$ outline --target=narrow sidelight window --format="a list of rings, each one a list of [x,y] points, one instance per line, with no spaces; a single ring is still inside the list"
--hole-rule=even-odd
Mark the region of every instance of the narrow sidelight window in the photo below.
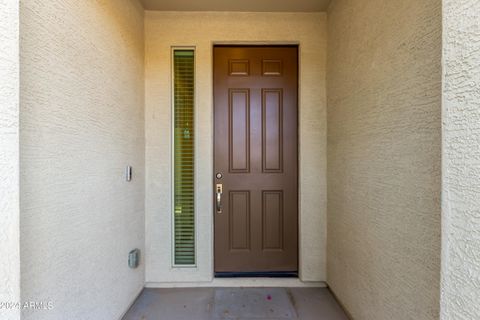
[[[195,153],[194,92],[194,73],[195,61],[194,50],[188,49],[173,49],[173,92],[174,126],[173,130],[174,182],[174,265],[179,266],[191,266],[195,265],[195,226],[194,193],[194,167],[195,163],[194,158]]]

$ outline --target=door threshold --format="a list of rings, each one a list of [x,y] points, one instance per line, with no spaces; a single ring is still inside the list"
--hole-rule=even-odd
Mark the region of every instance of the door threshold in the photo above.
[[[298,278],[298,272],[294,271],[289,271],[291,272],[215,272],[214,276],[216,277],[214,278]]]
[[[144,287],[151,288],[204,288],[227,287],[318,287],[323,288],[328,286],[325,281],[302,281],[298,278],[213,278],[212,280],[191,282],[187,281],[169,282],[147,282]]]

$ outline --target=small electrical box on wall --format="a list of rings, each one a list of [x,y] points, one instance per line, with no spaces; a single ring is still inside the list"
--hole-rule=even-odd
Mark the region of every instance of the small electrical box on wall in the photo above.
[[[129,182],[132,180],[132,165],[131,167],[130,165],[126,167],[126,181]]]
[[[139,266],[140,260],[140,251],[139,249],[135,249],[129,252],[128,261],[128,266],[133,269],[137,268]]]

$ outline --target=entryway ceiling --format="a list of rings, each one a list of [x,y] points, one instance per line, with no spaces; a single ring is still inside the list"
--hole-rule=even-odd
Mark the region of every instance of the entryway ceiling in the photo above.
[[[140,0],[146,10],[177,11],[233,11],[256,12],[313,12],[326,11],[331,0],[244,0],[240,1],[236,0]]]

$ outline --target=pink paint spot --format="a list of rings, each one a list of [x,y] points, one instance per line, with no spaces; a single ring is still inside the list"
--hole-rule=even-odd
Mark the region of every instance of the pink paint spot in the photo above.
[[[271,295],[267,295],[267,300],[272,300],[272,299]]]

